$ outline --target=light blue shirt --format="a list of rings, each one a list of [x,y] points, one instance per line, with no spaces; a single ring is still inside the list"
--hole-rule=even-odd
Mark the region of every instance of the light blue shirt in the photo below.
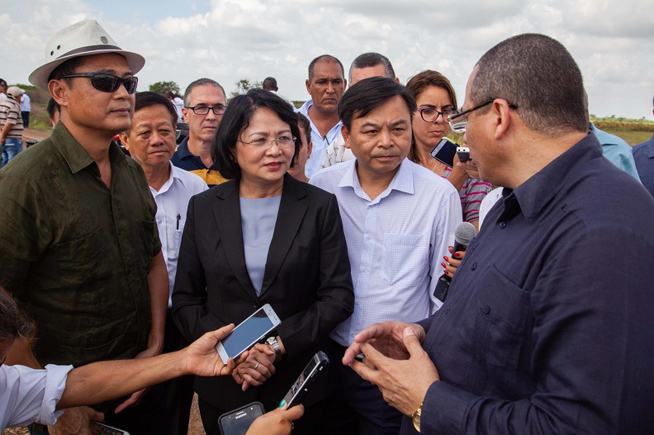
[[[325,137],[322,136],[311,119],[308,112],[313,103],[312,99],[308,99],[297,111],[305,116],[309,119],[311,127],[311,135],[313,147],[312,152],[305,166],[305,174],[310,180],[314,174],[320,170],[325,159],[327,148],[338,138],[342,139],[341,128],[343,124],[341,120],[333,127],[330,130]]]
[[[453,244],[455,227],[463,220],[459,195],[449,181],[410,161],[405,159],[388,187],[372,201],[360,185],[356,169],[356,160],[351,160],[323,169],[311,178],[310,183],[337,196],[350,258],[355,297],[355,305],[353,315],[333,331],[330,337],[343,346],[351,344],[355,335],[367,326],[386,320],[413,322],[426,318],[435,312],[443,304],[432,295],[443,269],[440,265],[443,255],[449,255],[447,247]]]
[[[240,197],[240,205],[244,250],[246,268],[257,294],[261,292],[269,249],[273,236],[281,200],[281,195],[279,196],[264,198],[248,198]]]
[[[590,128],[599,141],[602,147],[603,156],[613,163],[614,165],[623,170],[639,181],[640,180],[632,153],[631,147],[624,140],[617,136],[603,131],[596,128],[593,123],[590,123]]]
[[[169,178],[159,190],[149,187],[157,206],[156,220],[164,258],[167,267],[169,282],[169,292],[168,307],[172,307],[171,297],[175,280],[181,240],[186,220],[188,204],[191,197],[208,189],[206,183],[198,176],[170,164],[171,172]]]

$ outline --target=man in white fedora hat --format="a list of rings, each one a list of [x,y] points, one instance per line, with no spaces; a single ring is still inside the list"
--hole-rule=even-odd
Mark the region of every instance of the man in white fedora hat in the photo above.
[[[156,207],[142,169],[112,142],[113,136],[130,128],[133,115],[134,97],[138,80],[134,75],[145,65],[143,56],[123,50],[95,20],[84,20],[59,31],[46,45],[46,62],[29,76],[30,83],[48,90],[61,109],[61,117],[51,136],[17,156],[11,164],[0,171],[0,202],[4,205],[0,220],[1,259],[0,282],[20,303],[37,324],[39,338],[31,348],[25,343],[16,343],[7,359],[10,364],[23,364],[38,368],[47,364],[83,365],[99,360],[149,357],[161,353],[168,294],[168,279],[155,220]],[[100,408],[109,424],[134,433],[166,433],[166,429],[157,427],[158,418],[149,418],[148,410],[156,400],[144,400],[135,408],[128,408],[142,398],[140,393]],[[74,408],[63,415],[51,434],[89,433],[89,420],[99,417],[89,408]],[[146,428],[137,426],[138,422],[147,424]]]

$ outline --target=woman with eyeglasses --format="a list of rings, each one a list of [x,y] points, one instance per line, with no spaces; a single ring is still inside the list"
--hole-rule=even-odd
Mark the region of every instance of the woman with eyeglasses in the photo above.
[[[457,103],[455,91],[449,80],[439,72],[427,69],[411,78],[407,84],[407,88],[412,92],[416,100],[418,111],[414,114],[412,123],[413,135],[413,142],[409,155],[409,159],[446,178],[459,190],[462,204],[464,221],[472,223],[478,231],[479,210],[481,202],[491,188],[490,184],[479,179],[479,174],[473,161],[461,163],[455,154],[454,164],[451,169],[430,155],[433,148],[450,132],[449,117],[457,114]]]
[[[235,97],[226,110],[216,135],[212,153],[219,171],[231,180],[191,199],[182,241],[173,298],[174,317],[179,328],[188,340],[194,340],[205,332],[230,323],[239,324],[265,303],[270,304],[281,321],[274,334],[252,348],[244,361],[239,361],[233,379],[197,378],[195,384],[202,419],[207,435],[219,434],[218,416],[254,401],[261,401],[267,411],[275,408],[315,353],[323,348],[330,332],[352,314],[354,300],[348,255],[336,197],[320,189],[298,181],[287,174],[300,145],[298,119],[290,104],[269,91],[251,90],[245,95]],[[295,422],[295,433],[324,433],[326,414],[325,399],[329,393],[329,376],[325,374],[319,378],[306,398],[304,418]]]

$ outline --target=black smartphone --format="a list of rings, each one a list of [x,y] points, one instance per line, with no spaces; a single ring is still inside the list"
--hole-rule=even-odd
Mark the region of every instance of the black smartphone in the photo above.
[[[469,149],[468,147],[459,147],[457,150],[457,154],[461,162],[465,162],[471,160]]]
[[[219,417],[218,424],[222,435],[245,435],[249,428],[256,418],[264,414],[264,406],[259,402],[253,402],[249,404],[224,414]]]
[[[318,351],[307,365],[303,371],[289,390],[280,403],[279,407],[282,407],[287,404],[289,408],[298,404],[299,404],[306,395],[308,393],[310,385],[314,382],[319,374],[323,372],[324,367],[329,363],[329,360],[323,351]]]
[[[453,142],[446,138],[442,138],[439,142],[432,150],[430,153],[431,156],[446,165],[452,168],[454,161],[454,157],[457,151],[457,145]]]
[[[126,431],[106,425],[106,424],[96,421],[92,421],[90,424],[90,430],[93,435],[128,435],[130,434]]]

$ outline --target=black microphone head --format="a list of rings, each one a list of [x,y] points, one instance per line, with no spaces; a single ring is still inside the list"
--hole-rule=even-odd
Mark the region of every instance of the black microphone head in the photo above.
[[[476,233],[476,229],[471,223],[467,222],[463,222],[457,226],[455,230],[455,242],[459,245],[467,246],[470,243],[471,239],[475,237]]]

